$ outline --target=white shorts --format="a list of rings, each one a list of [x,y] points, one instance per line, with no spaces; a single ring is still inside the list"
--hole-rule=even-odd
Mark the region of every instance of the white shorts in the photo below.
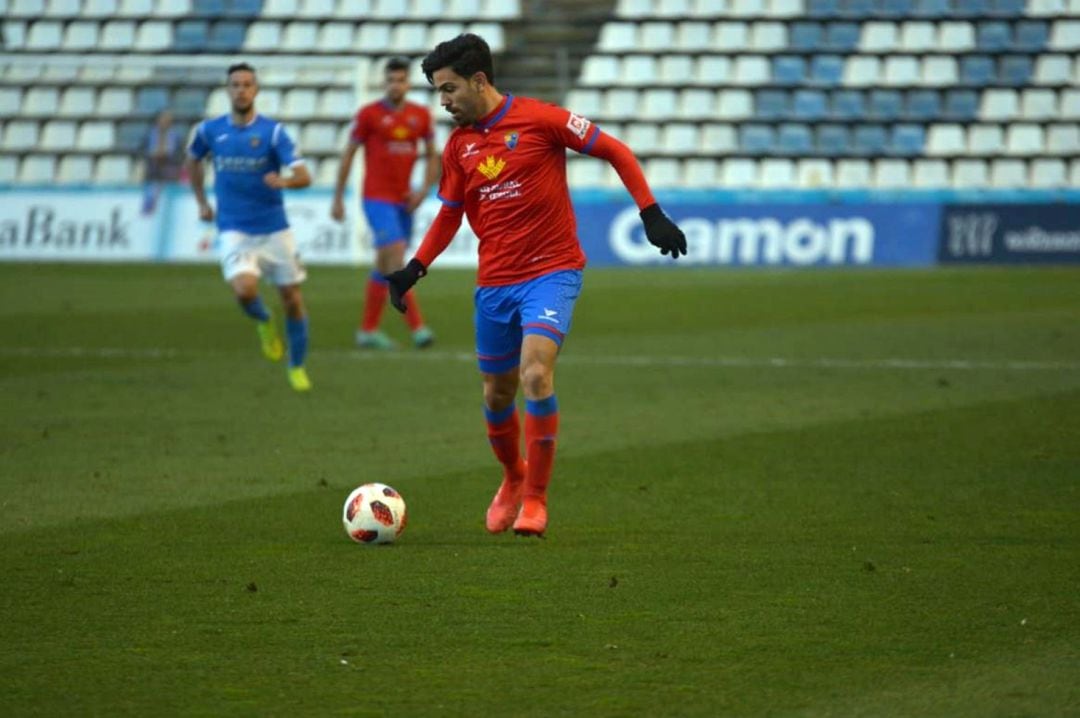
[[[269,281],[278,286],[297,284],[306,279],[306,271],[296,250],[295,239],[290,228],[268,234],[254,235],[235,230],[227,230],[220,233],[219,238],[222,271],[226,282],[241,274],[252,274],[257,277],[266,276]]]

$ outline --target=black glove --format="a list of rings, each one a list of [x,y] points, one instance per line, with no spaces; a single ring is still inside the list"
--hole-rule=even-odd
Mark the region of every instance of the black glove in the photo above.
[[[384,277],[388,283],[391,303],[398,311],[403,313],[407,310],[404,295],[415,285],[418,280],[427,274],[427,270],[419,260],[414,258],[403,268]]]
[[[684,233],[664,214],[659,204],[655,203],[641,210],[640,214],[648,241],[659,249],[663,255],[671,254],[673,259],[687,254],[687,243]]]

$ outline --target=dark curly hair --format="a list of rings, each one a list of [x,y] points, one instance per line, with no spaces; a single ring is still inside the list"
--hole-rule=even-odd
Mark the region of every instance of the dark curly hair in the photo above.
[[[456,74],[466,78],[472,77],[476,72],[483,72],[490,84],[494,85],[495,79],[491,51],[486,41],[481,37],[472,33],[466,33],[438,44],[424,59],[421,68],[429,83],[433,83],[433,75],[435,71],[448,67]]]

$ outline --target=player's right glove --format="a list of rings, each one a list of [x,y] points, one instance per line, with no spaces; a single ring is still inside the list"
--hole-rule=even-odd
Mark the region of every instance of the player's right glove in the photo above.
[[[427,271],[423,264],[418,259],[412,258],[404,268],[385,276],[388,283],[391,303],[399,312],[406,313],[406,304],[403,296],[415,285],[418,280],[426,275]]]
[[[687,254],[687,242],[684,234],[666,215],[656,202],[640,211],[640,216],[643,222],[646,236],[650,243],[660,249],[662,255],[670,254],[674,259]]]

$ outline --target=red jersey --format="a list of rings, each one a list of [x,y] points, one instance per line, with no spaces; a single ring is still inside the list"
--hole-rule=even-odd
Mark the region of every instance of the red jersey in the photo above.
[[[431,142],[433,137],[431,116],[426,107],[406,101],[401,109],[395,109],[385,98],[360,108],[354,119],[350,133],[350,141],[365,145],[365,174],[363,184],[363,198],[399,203],[405,201],[410,189],[409,183],[413,167],[418,155],[418,141],[422,138]]]
[[[479,240],[478,286],[494,286],[518,283],[554,271],[584,268],[586,259],[579,242],[566,177],[566,148],[586,153],[600,134],[599,129],[583,118],[557,106],[508,94],[494,111],[470,127],[454,129],[444,149],[439,198],[450,207],[462,206]]]

